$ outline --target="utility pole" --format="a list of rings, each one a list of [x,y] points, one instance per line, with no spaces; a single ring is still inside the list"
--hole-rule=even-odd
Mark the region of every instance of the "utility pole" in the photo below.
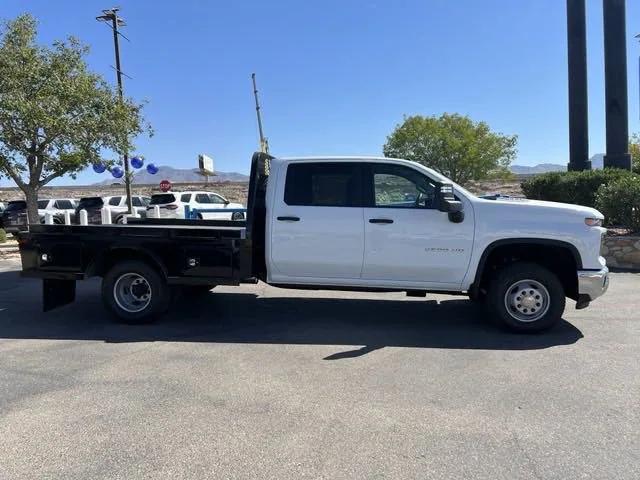
[[[262,153],[268,153],[268,140],[264,136],[261,117],[260,106],[258,96],[258,92],[256,84],[256,77],[255,73],[252,73],[252,78],[257,117],[260,141],[260,148]]]
[[[604,167],[611,167],[631,170],[631,157],[629,153],[628,116],[626,29],[626,9],[625,0],[603,0],[604,38],[605,70],[606,139],[606,154],[604,158]]]
[[[573,171],[591,170],[591,164],[589,157],[588,122],[587,58],[585,0],[567,0],[566,4],[567,12],[568,67],[569,129],[569,141],[570,153],[568,170]]]
[[[118,91],[120,99],[123,102],[123,90],[122,73],[120,61],[119,42],[120,34],[117,27],[126,25],[123,19],[118,16],[119,7],[103,10],[103,15],[96,17],[96,20],[104,22],[110,22],[113,33],[115,56]],[[128,212],[130,215],[133,211],[131,191],[131,178],[128,155],[128,152],[123,152],[123,157],[125,184],[125,188]]]

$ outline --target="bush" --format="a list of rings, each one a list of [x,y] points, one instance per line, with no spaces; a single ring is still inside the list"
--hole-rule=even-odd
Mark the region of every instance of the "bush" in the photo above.
[[[592,207],[596,207],[596,193],[601,186],[610,184],[624,178],[634,178],[638,176],[629,171],[609,168],[610,169],[575,172],[554,172],[538,175],[521,183],[523,191],[527,198],[534,199],[576,204]]]
[[[0,229],[0,243],[5,243],[7,239],[5,230],[1,228]]]
[[[640,176],[636,175],[629,175],[629,176],[621,178],[607,185],[602,185],[597,192],[596,201],[596,207],[604,214],[608,225],[622,226],[629,228],[635,232],[640,231]]]

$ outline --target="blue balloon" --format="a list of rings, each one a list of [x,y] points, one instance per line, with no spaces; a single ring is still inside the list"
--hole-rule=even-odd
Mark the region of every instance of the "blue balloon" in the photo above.
[[[138,169],[142,167],[144,163],[144,160],[140,157],[133,157],[131,160],[131,164],[134,168]]]
[[[102,163],[96,163],[94,164],[93,165],[93,171],[99,174],[104,173],[106,169],[106,166]]]
[[[116,178],[121,178],[124,174],[124,172],[122,168],[118,166],[116,166],[111,169],[112,176]]]
[[[149,163],[146,168],[147,172],[150,174],[154,175],[158,173],[158,167],[154,166],[156,165],[152,163]]]

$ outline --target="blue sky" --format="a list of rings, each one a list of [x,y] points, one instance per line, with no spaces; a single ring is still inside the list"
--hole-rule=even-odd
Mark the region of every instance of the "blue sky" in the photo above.
[[[218,170],[248,172],[250,154],[258,147],[250,74],[256,71],[263,106],[264,122],[272,153],[282,156],[332,154],[380,154],[386,137],[405,114],[435,115],[455,111],[489,123],[495,130],[519,136],[518,164],[566,163],[568,155],[566,36],[565,0],[422,0],[226,1],[179,1],[123,0],[118,3],[128,25],[122,30],[132,42],[121,43],[123,70],[134,79],[125,79],[125,94],[149,101],[145,114],[157,133],[152,139],[139,138],[137,151],[158,165],[195,168],[197,153],[204,152],[215,158]],[[47,43],[73,33],[91,46],[90,67],[114,81],[112,40],[108,29],[93,18],[112,4],[104,0],[3,0],[2,17],[9,18],[28,11],[40,20],[40,42]],[[588,0],[590,153],[604,151],[604,110],[602,0]],[[630,131],[639,131],[638,66],[640,43],[632,37],[640,31],[640,1],[627,1]],[[78,183],[92,183],[107,178],[89,171],[80,175]],[[55,183],[68,185],[70,179],[60,179]]]

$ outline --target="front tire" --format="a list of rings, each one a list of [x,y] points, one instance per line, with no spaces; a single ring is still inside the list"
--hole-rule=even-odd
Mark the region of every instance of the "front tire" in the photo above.
[[[102,283],[102,298],[105,305],[117,318],[125,323],[134,324],[148,323],[154,321],[158,316],[166,311],[171,298],[168,285],[162,276],[148,264],[141,261],[123,261],[112,267],[105,276]]]
[[[543,331],[551,328],[561,319],[565,306],[565,293],[562,284],[556,275],[547,269],[535,263],[523,262],[517,262],[506,266],[499,271],[490,284],[487,299],[490,315],[503,326],[513,331],[521,333],[531,333]]]

